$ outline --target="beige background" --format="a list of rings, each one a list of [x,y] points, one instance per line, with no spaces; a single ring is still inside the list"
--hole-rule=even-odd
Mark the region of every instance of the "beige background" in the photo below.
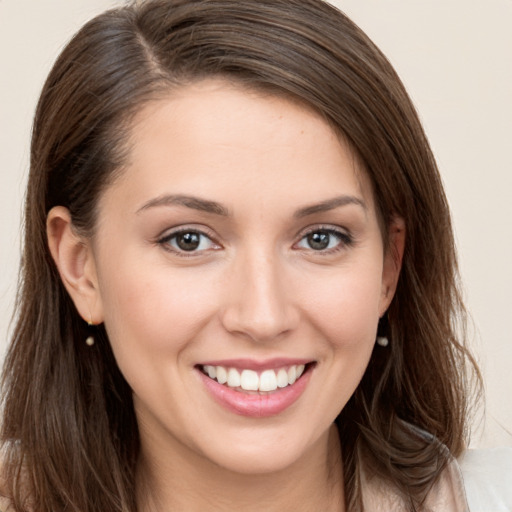
[[[474,344],[485,377],[487,397],[485,428],[482,422],[471,443],[475,446],[512,445],[512,200],[512,0],[334,0],[336,4],[364,29],[390,59],[403,79],[421,115],[439,163],[452,207],[467,303],[474,320]],[[123,2],[111,0],[0,0],[0,237],[0,354],[5,349],[10,315],[16,290],[16,276],[20,245],[20,215],[27,172],[31,120],[39,91],[52,63],[63,45],[86,19],[105,9]]]

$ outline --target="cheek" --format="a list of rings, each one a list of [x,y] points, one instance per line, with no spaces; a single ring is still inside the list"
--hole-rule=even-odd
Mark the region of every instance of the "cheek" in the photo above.
[[[164,351],[178,352],[190,343],[196,334],[215,312],[219,284],[214,280],[205,278],[200,271],[191,269],[174,271],[165,266],[140,265],[127,268],[120,267],[103,278],[101,291],[103,300],[105,325],[115,352],[122,356],[121,352],[137,353],[142,357],[150,357]]]
[[[379,308],[381,296],[381,266],[360,264],[348,269],[344,269],[337,274],[317,283],[315,287],[315,293],[310,293],[305,310],[309,312],[311,319],[331,343],[331,348],[347,351],[351,350],[358,351],[373,344],[379,317]]]
[[[304,304],[304,316],[312,330],[305,333],[307,338],[314,340],[315,353],[318,357],[318,374],[322,380],[313,405],[308,411],[312,419],[316,415],[324,421],[323,428],[334,420],[345,406],[357,387],[368,365],[375,344],[381,288],[381,273],[379,265],[354,265],[316,280],[314,294],[310,291],[308,299]]]

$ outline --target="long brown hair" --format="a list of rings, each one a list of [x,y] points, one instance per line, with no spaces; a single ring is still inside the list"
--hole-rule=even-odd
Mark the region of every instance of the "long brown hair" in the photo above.
[[[146,102],[176,87],[212,76],[222,76],[243,85],[299,100],[322,114],[350,143],[372,182],[377,206],[384,228],[395,214],[405,218],[407,239],[399,286],[386,318],[390,347],[376,347],[360,385],[337,419],[343,455],[346,502],[350,510],[363,510],[359,476],[363,461],[405,495],[411,510],[419,510],[426,492],[437,479],[446,460],[441,443],[457,456],[463,449],[467,432],[469,375],[479,375],[456,327],[464,322],[464,311],[457,285],[457,268],[449,210],[435,162],[413,106],[391,65],[365,34],[337,9],[319,0],[152,0],[106,12],[86,24],[62,52],[43,87],[34,122],[25,216],[25,236],[15,330],[4,366],[2,439],[6,490],[16,511],[135,512],[135,469],[140,448],[130,388],[118,370],[103,327],[97,327],[95,350],[84,346],[88,331],[60,281],[47,247],[45,224],[48,211],[57,204],[69,208],[75,228],[88,235],[94,232],[97,198],[120,170],[129,150],[127,143],[131,120]],[[435,438],[418,434],[418,430],[432,434]]]

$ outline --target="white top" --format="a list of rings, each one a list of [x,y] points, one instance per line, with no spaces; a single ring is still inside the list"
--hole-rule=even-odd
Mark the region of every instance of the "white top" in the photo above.
[[[438,481],[430,491],[424,504],[428,512],[512,512],[512,448],[498,448],[482,450],[468,450],[458,460],[452,459]],[[380,478],[363,471],[362,478],[363,501],[365,512],[404,512],[408,509],[400,494]]]
[[[467,450],[458,460],[462,473],[467,500],[470,512],[512,512],[512,447],[475,450]]]
[[[477,450],[468,450],[457,460],[453,459],[444,471],[443,475],[428,495],[426,503],[428,512],[512,512],[512,447]],[[362,472],[363,499],[365,512],[402,512],[407,509],[401,498],[379,479],[369,477]],[[9,512],[8,501],[0,496],[0,511]]]

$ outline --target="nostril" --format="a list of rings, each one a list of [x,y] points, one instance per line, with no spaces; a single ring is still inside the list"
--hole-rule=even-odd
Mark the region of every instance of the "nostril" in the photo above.
[[[243,304],[234,304],[222,313],[221,321],[225,329],[230,333],[246,337],[256,342],[270,342],[282,338],[294,330],[299,325],[299,316],[290,305],[281,305],[273,307],[268,305],[261,307],[255,307],[249,303]]]

